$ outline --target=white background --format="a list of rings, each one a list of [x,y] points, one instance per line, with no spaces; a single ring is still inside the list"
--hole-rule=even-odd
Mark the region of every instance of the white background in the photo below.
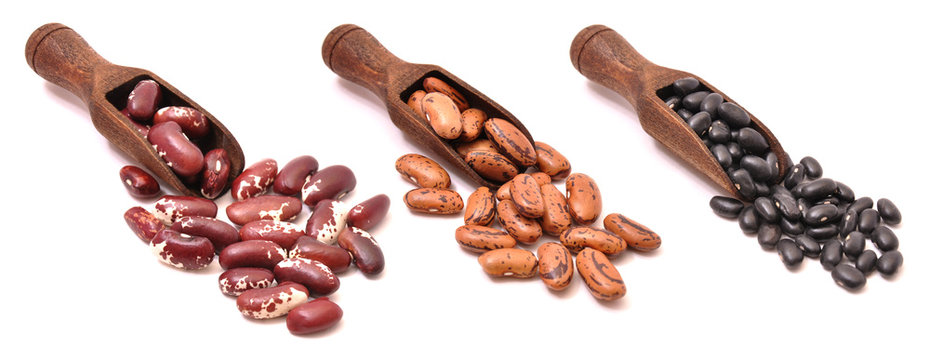
[[[927,163],[928,39],[927,10],[909,2],[854,3],[780,2],[765,6],[733,2],[614,1],[511,4],[503,1],[399,2],[200,3],[191,1],[35,2],[6,6],[0,18],[2,126],[2,283],[0,357],[9,359],[83,355],[126,358],[288,356],[307,358],[528,358],[597,355],[610,358],[785,357],[925,358],[928,315]],[[218,263],[201,272],[182,272],[161,264],[124,224],[121,214],[131,206],[150,204],[130,197],[118,181],[117,170],[131,161],[96,132],[81,100],[34,74],[24,61],[23,48],[32,30],[49,21],[70,25],[110,62],[152,70],[206,108],[234,132],[250,163],[269,156],[283,164],[302,153],[315,156],[322,165],[344,164],[354,169],[359,181],[350,203],[384,192],[393,201],[389,218],[373,231],[387,256],[387,269],[374,279],[349,270],[333,298],[345,311],[341,324],[328,332],[303,338],[289,335],[283,320],[249,321],[237,313],[234,300],[217,290]],[[460,249],[452,236],[462,218],[414,215],[403,206],[402,195],[413,187],[392,169],[396,157],[421,150],[392,125],[382,103],[364,88],[338,78],[320,60],[321,41],[334,26],[351,22],[366,28],[396,55],[407,61],[440,65],[499,102],[526,124],[536,139],[550,143],[571,159],[574,170],[594,177],[604,195],[604,212],[620,212],[658,231],[664,243],[655,254],[626,253],[615,260],[629,288],[625,299],[608,303],[596,301],[577,278],[566,291],[553,294],[538,280],[491,280],[481,270],[474,255]],[[849,184],[859,196],[893,198],[905,217],[896,229],[906,264],[891,280],[872,273],[864,290],[853,294],[836,286],[818,262],[807,259],[797,271],[787,271],[773,252],[764,251],[733,222],[714,216],[706,202],[720,191],[676,160],[641,129],[629,103],[583,77],[570,65],[568,47],[579,29],[598,23],[613,27],[653,63],[696,73],[729,95],[767,124],[795,160],[811,154],[821,161],[826,175]],[[454,188],[466,197],[475,187],[453,172]]]

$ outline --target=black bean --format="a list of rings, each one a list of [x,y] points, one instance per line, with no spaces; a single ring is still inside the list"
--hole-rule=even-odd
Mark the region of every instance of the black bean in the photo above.
[[[795,241],[805,256],[817,258],[819,256],[822,250],[821,248],[821,244],[814,239],[806,235],[803,234],[796,236]]]
[[[831,224],[818,227],[810,227],[806,229],[805,234],[818,240],[824,241],[831,238],[835,237],[838,233],[838,229],[836,225]]]
[[[690,110],[684,109],[682,108],[677,111],[677,113],[680,117],[686,121],[694,114]]]
[[[734,219],[738,217],[744,206],[743,202],[737,199],[723,196],[714,196],[710,201],[710,206],[715,214],[725,218]]]
[[[743,169],[737,169],[731,173],[731,179],[736,187],[740,195],[747,199],[751,199],[755,197],[756,193],[755,184],[754,184],[751,176],[747,170]]]
[[[730,167],[733,163],[732,158],[730,154],[727,149],[727,146],[723,144],[717,144],[712,146],[710,150],[712,154],[720,165],[725,169]]]
[[[863,273],[851,265],[845,264],[841,264],[834,268],[831,275],[836,284],[847,289],[854,290],[858,289],[864,286],[866,282],[866,279]]]
[[[799,183],[799,184],[793,187],[789,188],[791,192],[794,197],[799,199],[802,198],[802,194],[803,188],[809,183]]]
[[[789,196],[791,196],[790,191],[782,185],[780,184],[776,184],[772,186],[772,191],[773,195],[778,194],[783,194]]]
[[[731,102],[726,102],[719,105],[717,111],[719,117],[729,124],[733,128],[741,128],[750,125],[751,121],[749,114],[739,106]]]
[[[855,267],[859,270],[864,274],[867,275],[873,271],[874,271],[876,264],[878,258],[876,254],[873,250],[866,250],[855,260]]]
[[[762,155],[769,149],[769,145],[766,139],[757,131],[751,128],[745,127],[740,129],[737,138],[737,140],[747,153]]]
[[[896,250],[884,252],[881,257],[877,260],[876,267],[879,273],[888,276],[892,275],[897,272],[898,268],[903,264],[903,256],[900,251]]]
[[[811,179],[815,179],[821,177],[823,173],[822,167],[817,160],[812,157],[808,156],[801,159],[800,164],[805,167],[806,176]]]
[[[858,215],[855,210],[848,209],[841,219],[839,226],[839,236],[844,237],[856,229],[858,224]]]
[[[827,197],[819,200],[813,203],[813,205],[823,205],[828,204],[836,206],[838,206],[841,202],[840,200],[832,196]]]
[[[842,251],[842,243],[836,239],[832,239],[824,243],[821,254],[820,261],[823,267],[827,270],[831,270],[842,261],[843,254]]]
[[[709,149],[714,145],[715,145],[712,141],[705,136],[705,137],[702,138],[702,141],[705,147]]]
[[[765,160],[769,167],[772,175],[767,182],[770,184],[774,184],[778,182],[779,172],[778,158],[776,154],[770,151],[765,156]]]
[[[807,199],[801,198],[797,198],[796,201],[798,205],[799,210],[802,215],[807,212],[812,205],[811,204]]]
[[[803,181],[805,177],[804,168],[799,164],[790,167],[784,179],[784,186],[788,189],[793,189]]]
[[[851,259],[855,259],[864,251],[866,243],[866,238],[864,234],[857,231],[853,231],[844,238],[843,245],[843,251],[846,256]]]
[[[875,229],[871,234],[871,240],[876,247],[884,252],[895,250],[899,247],[899,240],[892,230],[886,226],[882,225]]]
[[[889,224],[893,225],[900,224],[902,216],[901,213],[894,203],[886,198],[880,198],[877,203],[877,209],[883,221]]]
[[[805,230],[805,226],[799,221],[793,221],[783,217],[779,220],[779,224],[783,232],[787,234],[796,235],[803,234]]]
[[[722,144],[726,144],[730,139],[730,130],[726,123],[719,120],[714,120],[711,124],[710,128],[708,131],[708,138],[717,143]]]
[[[771,176],[770,169],[768,165],[764,159],[758,156],[752,155],[745,155],[740,161],[740,167],[747,170],[751,176],[755,181],[764,182],[768,180]]]
[[[710,115],[706,112],[702,111],[694,114],[686,121],[691,129],[700,136],[703,136],[707,131],[710,128],[712,120]]]
[[[835,194],[836,197],[844,202],[851,202],[855,200],[855,194],[853,190],[848,186],[842,183],[837,181],[837,188]]]
[[[754,207],[760,218],[769,223],[775,223],[779,218],[779,213],[777,209],[774,204],[772,199],[767,197],[757,197],[754,202]]]
[[[693,112],[698,112],[700,108],[700,104],[703,100],[709,93],[708,91],[697,91],[684,96],[682,99],[681,103],[683,107]]]
[[[717,117],[717,112],[718,106],[723,103],[723,99],[721,95],[717,93],[711,93],[702,99],[699,110],[708,112],[712,117]]]
[[[734,161],[740,160],[743,155],[744,157],[744,152],[741,146],[736,142],[731,142],[727,144],[727,149]]]
[[[773,224],[765,223],[760,225],[757,236],[758,241],[760,246],[764,249],[770,250],[775,248],[776,242],[781,238],[782,232],[780,227]]]
[[[679,96],[683,96],[688,94],[696,90],[700,86],[700,82],[696,79],[692,77],[677,79],[672,86],[675,93]]]
[[[873,200],[869,197],[863,197],[854,201],[852,205],[850,205],[849,210],[853,210],[860,214],[863,210],[872,208],[873,204]]]
[[[755,182],[756,192],[756,196],[767,196],[771,195],[771,189],[766,183],[762,182]]]
[[[785,266],[790,268],[798,265],[802,261],[804,257],[803,253],[796,243],[793,240],[786,238],[779,240],[776,244],[776,250],[778,254]]]
[[[804,213],[803,214],[803,219],[806,224],[813,226],[818,226],[827,223],[831,223],[840,218],[841,214],[836,206],[831,204],[822,204],[813,206]]]
[[[839,210],[840,214],[845,214],[847,211],[849,207],[850,203],[844,202],[839,203],[837,206]]]
[[[801,191],[802,198],[803,197],[810,200],[817,200],[822,199],[834,193],[837,186],[834,180],[827,178],[820,178],[807,183],[803,187]]]
[[[780,193],[776,186],[775,194],[772,196],[774,204],[783,216],[793,221],[799,219],[801,213],[796,200],[792,197],[790,193]]]
[[[759,217],[755,210],[753,206],[747,206],[743,208],[738,217],[738,223],[740,227],[744,233],[750,235],[758,232],[760,225]]]
[[[681,98],[677,96],[673,96],[665,100],[666,105],[673,111],[677,111],[680,107]]]
[[[859,215],[859,231],[866,233],[870,233],[876,229],[879,224],[880,216],[877,210],[873,209],[864,209]]]

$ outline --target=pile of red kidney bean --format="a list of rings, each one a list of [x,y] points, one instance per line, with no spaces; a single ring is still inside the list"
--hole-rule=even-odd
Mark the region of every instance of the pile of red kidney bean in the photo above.
[[[737,105],[723,100],[721,95],[708,91],[696,78],[683,78],[672,83],[674,94],[664,99],[667,105],[681,117],[702,140],[734,183],[742,197],[753,200],[750,205],[734,198],[714,196],[709,205],[721,217],[736,219],[745,234],[757,234],[760,246],[767,250],[775,249],[786,267],[797,267],[805,257],[819,258],[823,267],[832,272],[832,277],[837,284],[851,290],[862,288],[866,282],[866,276],[876,270],[887,277],[895,274],[904,261],[898,246],[898,238],[887,225],[893,226],[901,223],[901,213],[889,199],[879,199],[875,210],[871,197],[856,198],[852,189],[843,183],[823,177],[823,170],[817,159],[806,157],[791,167],[783,180],[779,183],[777,160],[763,136],[752,127],[749,114]],[[872,246],[881,253],[880,257],[873,249],[867,249],[867,239],[871,240]]]
[[[244,316],[255,319],[265,319],[287,315],[286,323],[290,332],[297,335],[321,331],[334,326],[342,317],[342,309],[326,297],[340,289],[340,280],[335,274],[345,272],[353,263],[365,275],[379,274],[384,269],[384,257],[379,245],[368,232],[386,216],[390,205],[387,195],[378,195],[353,206],[338,200],[356,187],[356,181],[351,169],[338,164],[318,170],[318,161],[310,156],[299,156],[278,170],[277,163],[268,158],[251,165],[232,181],[230,193],[234,201],[225,209],[228,219],[240,228],[216,218],[218,207],[212,200],[196,197],[164,195],[149,208],[133,207],[124,214],[125,221],[140,239],[147,243],[160,261],[180,269],[199,270],[206,268],[217,258],[224,271],[219,277],[219,287],[224,294],[237,297],[237,307]],[[290,222],[300,214],[305,203],[313,212],[304,227]],[[272,189],[277,195],[264,194]]]

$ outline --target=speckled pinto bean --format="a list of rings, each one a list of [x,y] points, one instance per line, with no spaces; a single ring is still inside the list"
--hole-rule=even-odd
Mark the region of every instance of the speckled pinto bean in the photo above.
[[[313,296],[323,296],[331,294],[338,290],[340,286],[340,282],[339,278],[335,276],[331,269],[322,262],[310,259],[300,258],[290,258],[280,262],[275,266],[273,271],[275,278],[279,283],[290,282],[294,282],[305,286]]]
[[[422,90],[417,90],[408,98],[407,103],[418,116],[423,119],[426,119],[426,116],[422,109],[422,102],[423,98],[427,93]]]
[[[264,159],[251,165],[234,179],[231,188],[233,199],[237,201],[260,195],[266,192],[269,186],[273,184],[278,169],[276,161],[272,159]]]
[[[261,240],[252,240],[248,241],[241,241],[228,246],[219,254],[219,263],[223,269],[237,268],[242,267],[258,267],[268,269],[272,269],[281,261],[287,258],[287,252],[274,242]]]
[[[219,196],[225,189],[229,180],[230,170],[230,161],[226,149],[218,148],[209,151],[204,156],[204,168],[201,177],[201,194],[206,198],[213,199]]]
[[[233,296],[239,296],[245,291],[253,289],[266,288],[270,287],[274,281],[274,276],[271,271],[263,268],[236,268],[227,270],[220,275],[218,280],[220,288],[223,294]]]
[[[455,236],[456,240],[462,248],[475,252],[482,253],[491,250],[506,248],[512,248],[516,246],[516,240],[509,235],[505,231],[484,226],[476,225],[464,225],[456,229]]]
[[[302,187],[310,176],[316,172],[319,167],[318,162],[314,157],[307,155],[303,155],[295,158],[282,167],[276,176],[273,185],[273,190],[277,193],[284,195],[295,195],[300,193]]]
[[[550,176],[542,172],[537,172],[530,174],[536,181],[540,186],[551,183],[552,179]]]
[[[210,130],[210,125],[203,113],[193,108],[180,106],[170,106],[159,109],[155,114],[153,120],[154,125],[166,122],[175,122],[180,126],[185,135],[191,138],[198,139],[207,135]]]
[[[238,231],[231,225],[215,218],[199,216],[186,216],[181,218],[172,225],[170,229],[181,233],[193,236],[199,236],[207,238],[212,244],[217,255],[226,247],[240,240]]]
[[[513,248],[506,248],[488,251],[479,256],[478,261],[485,272],[490,276],[501,277],[530,278],[536,276],[537,272],[538,262],[536,256],[531,252],[526,250]]]
[[[472,151],[466,155],[465,160],[468,165],[484,178],[489,180],[501,183],[508,181],[519,173],[517,167],[505,157],[497,152],[479,151]]]
[[[148,244],[155,235],[165,227],[164,223],[147,210],[139,206],[128,209],[124,214],[124,219],[132,231],[143,241]]]
[[[484,123],[488,118],[486,113],[480,109],[473,108],[462,111],[462,122],[463,128],[462,133],[459,138],[460,141],[471,141],[477,139],[482,133],[484,129]]]
[[[598,299],[603,300],[615,300],[623,297],[626,292],[626,286],[616,267],[610,262],[606,255],[596,250],[590,248],[586,248],[576,255],[576,267],[579,274],[593,296]]]
[[[320,200],[329,199],[338,200],[346,194],[354,189],[356,185],[356,179],[353,172],[347,167],[342,165],[335,165],[322,169],[310,177],[305,183],[301,192],[303,202],[312,207],[316,205]]]
[[[525,167],[536,165],[537,154],[533,143],[515,126],[506,120],[497,118],[489,118],[484,125],[485,133],[501,154],[511,160],[514,164]]]
[[[248,290],[239,295],[237,299],[237,306],[239,311],[245,316],[254,319],[268,319],[283,316],[292,309],[306,302],[309,296],[309,291],[302,285],[292,282],[284,282],[275,287],[267,288],[260,288]]]
[[[143,198],[155,196],[160,192],[160,185],[154,177],[144,170],[138,167],[131,165],[127,165],[120,169],[119,173],[121,180],[129,193],[134,196]]]
[[[227,216],[229,220],[238,225],[243,225],[249,222],[260,220],[289,221],[298,215],[302,209],[302,204],[299,199],[290,196],[270,195],[262,195],[235,202],[229,205],[226,209]]]
[[[354,227],[350,226],[341,231],[337,239],[338,245],[351,253],[354,259],[356,265],[363,274],[374,275],[383,271],[385,265],[385,261],[383,253],[379,245],[373,237],[367,231]]]
[[[570,213],[575,221],[583,225],[588,225],[593,223],[598,217],[602,209],[602,204],[601,195],[598,187],[594,180],[585,174],[575,173],[568,177],[565,184],[567,196],[566,195]]]
[[[346,204],[340,201],[325,199],[316,204],[312,214],[308,220],[305,229],[307,236],[315,239],[323,243],[331,245],[335,244],[339,233],[345,226],[348,212],[351,208]]]
[[[290,332],[295,335],[302,335],[319,332],[330,328],[340,321],[343,313],[341,308],[326,297],[320,297],[298,306],[292,309],[288,314],[286,320],[287,327]]]
[[[511,196],[518,212],[522,215],[528,218],[538,218],[542,217],[545,211],[545,207],[539,185],[533,177],[527,174],[519,174],[511,180]]]
[[[518,212],[516,206],[512,200],[503,200],[498,203],[497,208],[498,219],[500,224],[513,238],[522,243],[527,244],[531,244],[536,242],[542,234],[541,227],[536,220],[525,217]]]
[[[495,153],[497,152],[493,145],[487,138],[482,138],[467,142],[462,142],[455,145],[456,152],[464,159],[467,155],[467,154],[473,151],[483,151]]]
[[[615,255],[626,250],[627,246],[626,242],[621,238],[607,231],[586,226],[574,226],[564,232],[560,235],[560,240],[562,244],[571,251],[577,253],[588,247],[592,248],[607,255]]]
[[[217,205],[211,200],[196,197],[165,195],[156,202],[153,207],[153,215],[164,223],[169,226],[182,217],[187,216],[195,216],[216,217],[217,211]]]
[[[369,230],[382,221],[387,214],[390,207],[390,198],[384,194],[379,194],[352,207],[347,214],[346,221],[347,225],[354,226],[364,230]]]
[[[561,191],[557,189],[555,185],[551,184],[543,184],[540,189],[545,207],[545,212],[539,221],[542,229],[546,234],[553,236],[559,236],[572,225],[572,218],[569,211],[567,202]]]
[[[404,202],[411,211],[432,214],[458,214],[463,208],[463,201],[460,195],[453,190],[445,189],[427,188],[413,189],[404,195]]]
[[[426,94],[421,103],[422,109],[426,116],[428,122],[437,135],[445,139],[453,140],[458,138],[462,132],[462,114],[451,98],[441,93],[435,92]]]
[[[309,236],[302,236],[297,239],[289,254],[291,258],[302,258],[320,261],[329,267],[333,272],[338,273],[345,271],[351,264],[353,259],[351,254],[346,250],[339,246],[324,244]]]
[[[136,84],[134,88],[129,94],[126,107],[127,111],[132,118],[137,121],[145,122],[152,118],[158,106],[162,99],[162,92],[159,84],[153,80],[142,80]]]
[[[152,144],[155,151],[175,173],[182,177],[190,177],[199,174],[204,165],[204,159],[201,150],[184,135],[179,125],[172,122],[168,122],[152,126],[147,136],[148,141]]]
[[[240,228],[238,233],[239,237],[242,241],[255,240],[262,240],[271,241],[286,249],[293,247],[298,238],[305,235],[304,229],[293,223],[283,221],[265,220],[258,220],[247,223]]]
[[[168,229],[164,229],[157,234],[151,241],[150,246],[152,251],[162,262],[180,269],[189,270],[197,270],[205,268],[213,261],[214,255],[214,249],[212,243],[205,237],[187,235]]]
[[[496,192],[495,196],[498,201],[508,200],[512,200],[512,196],[511,191],[512,180],[510,180],[501,185]]]
[[[453,88],[443,81],[434,77],[428,77],[423,80],[423,87],[427,93],[438,92],[443,94],[451,98],[459,109],[464,110],[468,109],[469,105],[466,99],[460,92]]]
[[[422,155],[416,154],[406,154],[397,159],[395,163],[395,169],[404,177],[419,187],[428,188],[449,188],[451,184],[451,180],[449,174],[438,163],[431,159]]]
[[[651,251],[657,249],[661,244],[661,237],[648,228],[618,213],[613,213],[606,216],[603,222],[605,229],[617,235],[627,243],[630,248],[639,251]]]
[[[464,221],[465,225],[480,225],[484,226],[490,224],[495,217],[496,211],[496,204],[494,196],[488,187],[481,186],[469,196],[466,202]]]
[[[553,242],[548,242],[541,245],[537,250],[539,275],[546,286],[553,290],[558,291],[563,290],[570,284],[573,274],[573,263],[571,254],[564,246],[559,243]]]
[[[567,158],[548,144],[541,142],[535,142],[535,148],[537,156],[536,163],[536,167],[542,172],[548,175],[554,180],[560,180],[566,178],[571,172],[571,166]]]

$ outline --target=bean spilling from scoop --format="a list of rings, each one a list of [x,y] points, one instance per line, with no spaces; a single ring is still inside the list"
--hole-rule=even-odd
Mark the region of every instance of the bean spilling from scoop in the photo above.
[[[753,127],[749,114],[737,105],[726,101],[718,94],[710,92],[695,78],[683,78],[670,85],[675,94],[664,100],[704,142],[723,169],[727,172],[742,197],[753,202],[746,204],[738,199],[715,195],[710,201],[712,211],[722,217],[736,220],[744,233],[757,236],[760,247],[769,250],[774,249],[787,268],[797,267],[806,257],[818,258],[839,286],[852,290],[864,287],[867,276],[881,259],[888,256],[892,265],[880,271],[884,276],[894,275],[903,261],[897,249],[899,241],[890,228],[882,224],[895,225],[901,222],[901,213],[889,199],[879,199],[877,210],[872,208],[874,202],[868,197],[856,198],[852,189],[843,183],[823,177],[823,168],[815,158],[807,157],[790,167],[782,180],[776,157],[764,137]],[[866,250],[867,240],[883,255],[879,256],[872,250]]]

